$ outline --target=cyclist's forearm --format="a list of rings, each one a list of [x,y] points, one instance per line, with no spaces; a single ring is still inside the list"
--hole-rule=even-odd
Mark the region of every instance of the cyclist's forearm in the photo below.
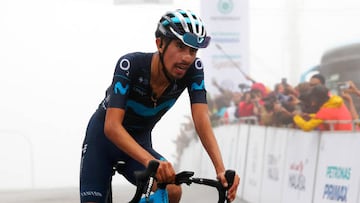
[[[107,137],[120,149],[131,157],[139,162],[145,166],[147,166],[150,161],[155,159],[154,157],[143,148],[126,132],[122,132],[122,133],[107,134]]]
[[[208,142],[210,137],[209,135],[207,138],[203,139],[201,139],[202,143],[210,158],[214,166],[216,174],[222,173],[225,171],[225,167],[223,163],[223,160],[221,155],[220,150],[216,141],[217,140]]]
[[[122,125],[122,120],[124,115],[124,111],[120,109],[109,108],[106,115],[105,122],[104,131],[107,138],[119,148],[131,157],[141,163],[146,167],[149,161],[154,159],[154,157],[137,143],[135,140],[127,131]]]

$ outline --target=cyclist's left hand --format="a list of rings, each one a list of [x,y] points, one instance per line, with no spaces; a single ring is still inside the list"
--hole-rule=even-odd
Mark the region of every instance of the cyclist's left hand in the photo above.
[[[240,182],[240,177],[237,175],[239,174],[235,174],[233,185],[228,189],[227,198],[231,201],[233,201],[236,197],[237,189]],[[225,177],[225,172],[223,172],[218,174],[217,175],[217,179],[222,183],[224,187],[228,187],[228,184]]]
[[[175,171],[171,163],[167,161],[159,161],[159,168],[158,166],[156,177],[159,183],[174,183],[175,181]]]

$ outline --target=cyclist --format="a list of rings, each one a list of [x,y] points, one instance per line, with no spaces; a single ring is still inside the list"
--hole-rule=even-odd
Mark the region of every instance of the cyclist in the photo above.
[[[226,186],[226,180],[224,175],[225,169],[218,145],[212,130],[208,114],[208,109],[204,84],[204,74],[202,62],[196,56],[197,50],[208,46],[210,38],[207,34],[202,20],[190,11],[181,9],[165,13],[160,20],[155,31],[157,51],[153,53],[147,53],[139,52],[126,54],[119,59],[116,65],[111,85],[106,91],[105,97],[89,121],[83,144],[80,173],[80,194],[81,202],[105,202],[107,192],[111,181],[113,165],[120,160],[125,162],[124,176],[131,183],[135,183],[133,172],[139,170],[143,170],[152,159],[161,160],[156,176],[158,182],[174,182],[175,172],[172,164],[152,148],[151,133],[154,126],[173,105],[182,92],[187,88],[190,99],[192,115],[195,127],[202,143],[213,163],[218,179]],[[181,187],[170,183],[167,187],[170,202],[179,202],[181,195]],[[236,174],[234,184],[228,191],[229,200],[234,200],[240,179]]]

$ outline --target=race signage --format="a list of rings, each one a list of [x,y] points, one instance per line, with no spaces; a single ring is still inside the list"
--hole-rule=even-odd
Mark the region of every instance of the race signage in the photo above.
[[[234,91],[239,90],[238,84],[246,82],[244,75],[249,72],[249,66],[248,62],[249,54],[249,27],[248,23],[249,19],[248,15],[249,7],[249,0],[243,0],[234,1],[230,0],[213,0],[215,1],[201,0],[201,12],[202,20],[205,22],[207,31],[212,38],[209,47],[207,47],[205,51],[201,52],[201,58],[205,67],[205,82],[208,92],[212,95],[219,94],[218,88],[212,84],[215,80],[222,88]]]
[[[356,156],[360,154],[359,142],[360,144],[360,134],[353,135],[355,134],[344,133],[342,134],[338,132],[334,133],[329,132],[322,134],[321,139],[316,183],[315,198],[315,202],[319,203],[352,202],[356,202],[360,191],[360,159]]]

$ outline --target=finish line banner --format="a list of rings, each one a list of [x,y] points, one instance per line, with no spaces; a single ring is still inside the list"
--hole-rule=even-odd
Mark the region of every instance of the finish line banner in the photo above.
[[[240,91],[239,86],[240,83],[249,83],[245,76],[249,71],[249,28],[248,24],[249,19],[248,14],[249,9],[248,0],[201,0],[201,16],[206,25],[207,33],[212,37],[209,47],[200,54],[205,67],[205,79],[207,91],[212,95],[220,93],[213,83],[214,81],[223,88],[233,91]]]

